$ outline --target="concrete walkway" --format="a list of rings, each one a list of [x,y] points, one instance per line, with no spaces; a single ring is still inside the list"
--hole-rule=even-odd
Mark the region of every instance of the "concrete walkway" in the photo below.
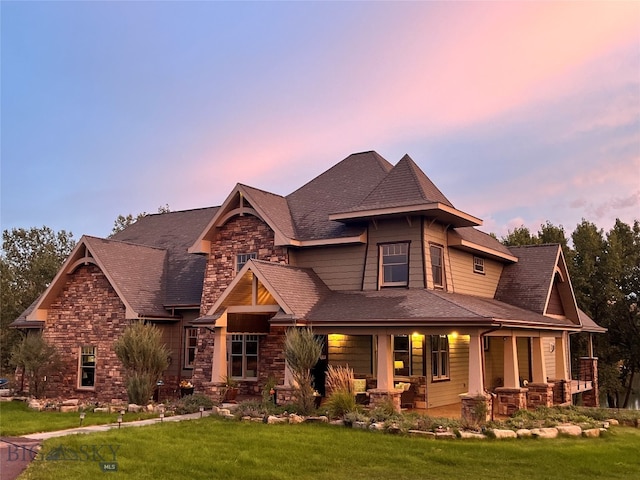
[[[14,480],[23,472],[39,451],[42,441],[63,436],[107,431],[112,429],[136,427],[152,425],[164,422],[176,422],[201,418],[213,414],[212,410],[207,410],[201,413],[199,412],[191,414],[167,416],[163,419],[157,418],[129,422],[94,425],[57,431],[46,432],[30,434],[19,437],[0,437],[0,479],[5,480]]]

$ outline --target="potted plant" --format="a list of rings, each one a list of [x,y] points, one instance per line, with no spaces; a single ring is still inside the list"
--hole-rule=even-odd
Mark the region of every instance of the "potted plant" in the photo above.
[[[238,393],[238,384],[236,380],[231,377],[232,376],[226,375],[223,380],[224,385],[223,390],[223,401],[228,402],[234,402]]]
[[[194,387],[192,383],[190,381],[186,380],[182,380],[180,383],[181,398],[187,395],[192,395],[194,392]]]

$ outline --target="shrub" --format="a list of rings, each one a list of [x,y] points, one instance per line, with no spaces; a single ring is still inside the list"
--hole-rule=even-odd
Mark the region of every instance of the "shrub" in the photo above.
[[[348,413],[356,410],[357,406],[354,395],[350,392],[346,390],[336,390],[330,395],[326,403],[326,407],[328,408],[330,416],[334,418],[343,416]]]
[[[177,402],[175,410],[176,414],[183,414],[194,413],[198,412],[201,406],[206,409],[210,409],[214,406],[212,400],[208,397],[202,394],[192,394],[184,397]]]
[[[141,322],[136,322],[126,327],[122,335],[114,344],[114,350],[127,372],[127,392],[130,402],[138,404],[144,404],[148,402],[162,373],[168,366],[168,351],[165,345],[161,343],[161,332],[155,326]]]
[[[46,377],[59,369],[61,363],[60,356],[55,346],[48,344],[40,332],[37,333],[30,333],[25,336],[22,341],[15,345],[12,351],[11,362],[16,366],[23,369],[23,374],[29,382],[29,392],[38,399],[44,396],[46,385]]]
[[[322,340],[317,339],[310,328],[289,328],[285,335],[284,353],[285,359],[291,371],[295,384],[300,413],[307,415],[315,409],[315,404],[312,385],[311,369],[317,362],[320,357],[322,350]]]
[[[329,365],[327,370],[326,379],[326,386],[332,391],[346,392],[352,395],[355,395],[353,370],[347,366],[337,366]]]

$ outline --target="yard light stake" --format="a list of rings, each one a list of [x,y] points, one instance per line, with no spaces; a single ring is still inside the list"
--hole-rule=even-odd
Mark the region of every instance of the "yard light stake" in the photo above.
[[[202,418],[203,414],[204,408],[203,406],[200,406],[199,409],[200,414],[200,418]]]
[[[82,426],[84,418],[85,418],[85,412],[81,412],[80,415],[80,426]]]
[[[117,417],[118,427],[120,430],[121,424],[123,420],[122,414]]]
[[[159,416],[161,422],[163,422],[164,417],[164,413],[160,413]]]

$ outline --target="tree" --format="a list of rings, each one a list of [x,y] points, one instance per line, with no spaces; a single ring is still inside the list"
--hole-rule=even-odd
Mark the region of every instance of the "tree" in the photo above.
[[[72,233],[62,230],[56,233],[49,227],[44,226],[40,228],[33,227],[29,229],[17,228],[2,231],[2,250],[0,256],[0,300],[2,307],[0,313],[0,341],[3,348],[0,351],[0,371],[8,370],[11,348],[21,339],[16,331],[7,326],[29,307],[47,287],[75,246]]]
[[[520,246],[538,244],[539,242],[536,236],[531,234],[530,230],[522,224],[520,227],[516,227],[513,231],[509,230],[507,236],[501,238],[502,243],[507,246]]]
[[[149,214],[146,212],[141,212],[134,217],[131,213],[125,216],[119,214],[114,223],[111,234],[109,235],[109,239],[115,235],[142,218]],[[157,213],[169,213],[170,209],[168,203],[163,206],[158,207]]]
[[[308,414],[312,412],[314,408],[314,398],[312,384],[311,370],[318,361],[321,354],[323,345],[321,340],[314,336],[312,329],[308,328],[294,328],[288,329],[285,336],[284,353],[285,359],[292,373],[294,381],[301,413]]]
[[[161,377],[163,371],[167,369],[169,352],[161,340],[161,332],[157,327],[141,322],[136,322],[126,327],[122,335],[114,344],[114,350],[127,372],[127,391],[130,402],[138,404],[146,404],[152,395],[157,382]]]
[[[61,363],[59,353],[55,347],[47,343],[40,332],[34,332],[25,336],[22,340],[13,347],[12,352],[11,361],[13,365],[21,369],[24,377],[29,383],[29,393],[38,398],[44,396],[48,376],[52,374],[59,369]]]

